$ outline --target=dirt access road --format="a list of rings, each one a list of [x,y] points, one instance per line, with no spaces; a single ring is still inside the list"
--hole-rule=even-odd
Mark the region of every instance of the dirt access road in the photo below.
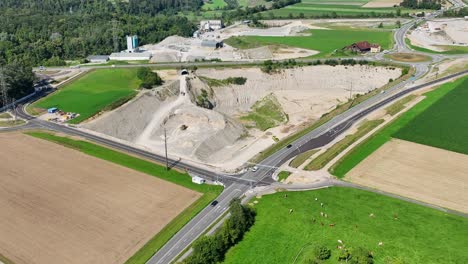
[[[0,138],[0,175],[0,253],[15,263],[39,264],[108,263],[123,263],[178,214],[198,198],[200,194],[168,182],[98,159],[59,145],[18,133],[1,133]]]
[[[347,174],[346,178],[353,182],[388,192],[466,213],[468,213],[468,155],[453,152],[398,139],[394,139],[386,143]]]

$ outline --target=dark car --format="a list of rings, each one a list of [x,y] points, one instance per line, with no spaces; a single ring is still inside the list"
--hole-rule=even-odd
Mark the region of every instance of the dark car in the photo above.
[[[292,144],[289,144],[289,146],[288,144],[286,148],[291,148],[292,146]]]
[[[218,203],[217,199],[216,201],[215,199],[210,205],[213,207],[217,205]]]

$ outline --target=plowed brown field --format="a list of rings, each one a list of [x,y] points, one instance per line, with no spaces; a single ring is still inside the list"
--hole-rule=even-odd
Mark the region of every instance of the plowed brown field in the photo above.
[[[346,177],[353,182],[411,198],[444,207],[468,213],[468,155],[458,153],[419,144],[407,141],[393,139],[386,143],[347,174]]]
[[[198,198],[201,194],[179,186],[103,160],[98,159],[59,145],[18,133],[2,133],[0,137],[0,253],[15,263],[41,264],[106,263],[123,263],[178,214]]]

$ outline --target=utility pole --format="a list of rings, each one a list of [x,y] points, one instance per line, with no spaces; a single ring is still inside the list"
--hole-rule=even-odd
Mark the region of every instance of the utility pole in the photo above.
[[[344,89],[345,91],[349,91],[350,92],[349,96],[349,100],[353,99],[352,98],[353,84],[353,82],[351,82],[351,86],[350,89]]]
[[[164,136],[165,148],[165,152],[166,166],[166,170],[169,170],[168,158],[167,143],[167,138],[166,129],[164,126]]]

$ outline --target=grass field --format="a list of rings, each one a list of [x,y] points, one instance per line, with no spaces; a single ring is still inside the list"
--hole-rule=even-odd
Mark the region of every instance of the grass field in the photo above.
[[[252,107],[252,112],[245,116],[240,118],[243,120],[253,122],[258,129],[264,131],[272,127],[278,126],[280,124],[287,121],[287,115],[283,111],[281,106],[275,96],[271,94],[256,102]]]
[[[429,61],[432,59],[428,56],[422,55],[421,54],[407,53],[395,53],[384,56],[387,58],[389,58],[396,61],[411,62],[420,62]]]
[[[381,8],[363,8],[362,6],[370,1],[364,0],[331,0],[327,1],[311,0],[302,0],[302,2],[279,9],[268,11],[261,13],[267,17],[273,15],[276,17],[280,17],[285,18],[293,16],[294,17],[300,17],[302,13],[304,17],[308,18],[312,17],[329,16],[327,17],[343,16],[348,17],[365,15],[370,16],[378,16],[378,14],[385,14],[396,13],[396,8],[391,7]],[[418,12],[418,11],[407,9],[401,9],[402,14]]]
[[[2,119],[9,118],[13,117],[7,112],[2,112],[4,113],[0,113],[0,118]]]
[[[11,127],[21,125],[27,123],[23,120],[19,119],[17,120],[10,120],[6,121],[0,120],[0,127]]]
[[[179,230],[192,218],[216,197],[222,192],[222,186],[200,185],[192,183],[191,177],[184,173],[179,172],[175,170],[166,171],[165,167],[116,151],[84,141],[58,136],[43,132],[28,132],[27,134],[63,145],[77,150],[89,155],[109,161],[162,179],[204,194],[194,203],[175,218],[157,234],[142,248],[131,258],[125,263],[130,264],[139,264],[145,262],[158,250]]]
[[[397,119],[392,122],[360,144],[355,148],[346,154],[346,155],[330,168],[330,172],[337,177],[342,177],[353,168],[385,143],[388,142],[397,131],[406,126],[415,118],[420,115],[427,116],[424,112],[439,100],[459,86],[458,90],[463,89],[463,85],[466,85],[467,77],[443,85],[435,90],[425,94],[426,98],[404,113]],[[460,126],[456,124],[448,129],[441,135],[436,135],[432,134],[432,137],[436,136],[444,139],[448,141],[435,140],[430,142],[434,144],[437,143],[448,144],[460,148],[466,148],[466,132],[464,139],[453,145],[453,140],[458,139],[463,133],[463,131],[455,131],[455,128],[466,126],[466,118],[462,121],[458,120],[461,124]],[[435,122],[430,122],[438,132],[442,128]],[[449,109],[453,108],[460,110],[462,106],[454,106],[453,103]],[[455,117],[462,117],[463,113],[463,109],[460,113],[455,113]],[[449,120],[443,121],[442,125],[455,120],[449,117]],[[423,132],[430,136],[432,132]]]
[[[80,116],[70,121],[70,123],[79,123],[107,108],[109,110],[128,100],[136,94],[136,90],[139,86],[140,82],[136,75],[137,69],[132,68],[120,69],[108,69],[96,70],[89,73],[76,80],[43,99],[33,104],[32,107],[46,108],[57,107],[61,110],[68,112],[80,113]]]
[[[213,10],[220,9],[228,5],[223,1],[225,0],[211,0],[209,1],[204,3],[202,7],[202,10]]]
[[[300,166],[309,158],[314,154],[320,150],[321,149],[314,149],[302,153],[298,155],[290,162],[289,166],[294,167],[292,168],[297,168]]]
[[[372,130],[379,125],[385,121],[382,118],[377,120],[373,120],[367,121],[358,127],[357,131],[350,135],[348,135],[343,139],[336,143],[324,152],[312,160],[309,164],[305,166],[304,170],[317,170],[321,169],[344,150],[351,145],[360,138],[368,133]]]
[[[320,53],[313,56],[314,57],[332,56],[335,50],[339,50],[353,43],[366,40],[372,43],[379,43],[383,49],[387,49],[391,48],[393,41],[392,32],[384,30],[372,30],[364,29],[360,30],[354,29],[344,29],[328,30],[315,29],[310,30],[311,36],[270,37],[256,36],[232,37],[226,40],[226,44],[230,45],[234,47],[243,49],[252,48],[269,45],[283,45],[319,51]],[[343,56],[341,52],[335,55]]]
[[[337,240],[342,240],[347,248],[363,247],[373,252],[375,263],[423,263],[427,264],[446,263],[464,263],[468,256],[465,246],[468,242],[468,219],[448,214],[432,209],[362,190],[334,187],[315,191],[297,192],[289,192],[286,199],[283,192],[262,196],[255,206],[257,214],[255,224],[240,243],[229,251],[224,264],[258,263],[293,263],[297,255],[297,264],[307,263],[312,256],[311,249],[317,245],[323,245],[332,250],[331,258],[324,263],[338,263],[337,258],[339,252]],[[320,212],[326,213],[328,218],[321,217]],[[294,209],[293,213],[289,214],[289,209]],[[325,207],[319,206],[322,201]],[[335,224],[334,228],[328,225]],[[377,245],[382,242],[382,246]]]
[[[458,83],[454,89],[417,116],[397,132],[393,134],[394,137],[422,144],[436,147],[461,153],[468,154],[468,113],[467,109],[468,95],[468,78],[464,78],[461,82]]]
[[[278,175],[278,181],[281,182],[284,180],[286,180],[291,174],[291,172],[285,171],[281,171]]]

